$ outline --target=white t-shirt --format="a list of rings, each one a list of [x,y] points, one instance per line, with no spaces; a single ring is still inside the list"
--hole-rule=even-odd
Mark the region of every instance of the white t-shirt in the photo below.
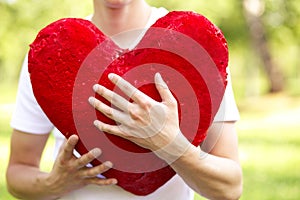
[[[20,77],[15,110],[11,122],[11,127],[18,130],[34,134],[46,134],[52,131],[56,139],[54,155],[57,155],[59,148],[66,138],[54,127],[42,110],[34,97],[28,71],[28,61],[26,56],[23,64]],[[192,200],[194,195],[193,192],[177,174],[174,177],[161,187],[151,194],[146,196],[137,196],[130,193],[117,186],[104,186],[102,187],[94,185],[90,185],[73,192],[60,199],[63,200],[108,200],[156,200]],[[213,121],[235,121],[239,119],[239,113],[235,102],[231,84],[230,75],[229,75],[227,87],[219,110]],[[152,8],[152,13],[145,28],[149,28],[155,21],[168,13],[167,9],[161,8]],[[142,33],[139,38],[133,43],[137,44],[142,37]]]

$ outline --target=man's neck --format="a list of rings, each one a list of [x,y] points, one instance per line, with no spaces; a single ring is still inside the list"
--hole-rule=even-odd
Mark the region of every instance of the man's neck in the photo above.
[[[122,32],[131,30],[144,28],[150,16],[151,12],[151,7],[143,0],[135,0],[130,3],[126,5],[122,6],[118,8],[110,8],[105,5],[101,2],[97,1],[94,1],[94,13],[92,21],[102,32],[108,36],[112,36],[118,34]]]

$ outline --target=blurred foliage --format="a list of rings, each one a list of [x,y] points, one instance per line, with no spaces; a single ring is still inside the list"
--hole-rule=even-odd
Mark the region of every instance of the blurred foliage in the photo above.
[[[92,7],[92,1],[68,0],[61,1],[59,0],[44,1],[40,0],[26,0],[22,1],[14,0],[0,0],[0,39],[1,37],[0,46],[0,81],[12,81],[17,80],[21,64],[25,55],[29,48],[29,44],[33,41],[39,30],[51,22],[64,17],[83,17],[91,13]]]
[[[21,63],[28,49],[29,45],[34,39],[39,30],[51,22],[63,17],[84,17],[92,13],[92,0],[87,1],[75,0],[66,0],[62,1],[58,0],[45,1],[39,0],[0,0],[0,82],[7,81],[11,81],[16,82]],[[267,91],[268,86],[268,82],[261,68],[262,63],[256,56],[250,41],[247,26],[243,15],[242,0],[213,0],[209,1],[197,0],[178,1],[172,0],[167,1],[163,0],[146,0],[151,4],[155,6],[163,6],[171,10],[192,10],[204,15],[221,28],[228,41],[230,52],[230,63],[233,79],[233,84],[238,98],[253,95],[258,95]],[[298,58],[300,54],[300,1],[290,0],[261,0],[264,4],[264,11],[261,16],[263,20],[272,54],[275,61],[281,68],[287,82],[286,89],[296,94],[300,94],[300,90],[298,86],[300,83],[300,73],[299,68],[300,62]]]

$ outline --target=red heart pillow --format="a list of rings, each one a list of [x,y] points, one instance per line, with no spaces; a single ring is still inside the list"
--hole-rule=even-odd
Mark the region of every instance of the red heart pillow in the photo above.
[[[146,195],[151,193],[168,181],[175,173],[166,163],[147,150],[140,147],[131,142],[118,137],[102,133],[94,127],[92,123],[96,118],[107,123],[116,124],[114,122],[92,108],[88,103],[88,97],[96,94],[92,91],[92,87],[96,82],[118,92],[107,78],[108,73],[116,73],[159,102],[160,98],[153,84],[153,77],[156,72],[160,72],[178,101],[181,130],[191,143],[198,146],[204,139],[207,131],[218,109],[226,87],[226,69],[228,62],[228,51],[225,39],[221,31],[203,16],[192,12],[186,12],[174,11],[161,18],[147,30],[144,36],[137,46],[131,50],[120,48],[88,20],[69,18],[59,20],[42,29],[35,40],[30,46],[29,59],[29,71],[34,94],[38,102],[50,120],[67,138],[72,134],[79,134],[80,140],[76,149],[81,155],[98,146],[105,153],[91,164],[97,165],[106,160],[114,162],[114,168],[105,173],[105,177],[114,177],[118,179],[118,185],[128,191],[138,195]]]

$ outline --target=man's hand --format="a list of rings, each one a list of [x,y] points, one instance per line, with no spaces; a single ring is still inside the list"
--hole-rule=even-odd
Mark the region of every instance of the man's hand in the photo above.
[[[162,102],[158,102],[143,93],[116,74],[109,74],[109,79],[134,102],[131,102],[112,91],[100,85],[95,85],[93,90],[110,102],[114,106],[118,108],[116,109],[107,105],[93,97],[88,98],[91,105],[108,117],[114,120],[119,125],[110,125],[97,120],[94,123],[96,127],[100,130],[111,134],[116,135],[131,141],[142,147],[149,149],[166,161],[171,162],[177,159],[191,145],[180,131],[179,124],[177,102],[166,84],[158,72],[155,76],[155,82],[156,88],[161,96]]]
[[[112,178],[108,179],[95,177],[98,175],[108,170],[112,167],[112,163],[108,161],[101,164],[95,167],[86,167],[86,165],[96,158],[101,155],[101,150],[98,148],[96,148],[78,158],[73,155],[73,151],[79,139],[77,135],[72,135],[66,142],[63,146],[54,164],[53,169],[49,174],[46,180],[50,190],[55,194],[59,194],[63,195],[74,190],[81,188],[89,184],[103,185],[107,185],[116,184],[117,180]]]

